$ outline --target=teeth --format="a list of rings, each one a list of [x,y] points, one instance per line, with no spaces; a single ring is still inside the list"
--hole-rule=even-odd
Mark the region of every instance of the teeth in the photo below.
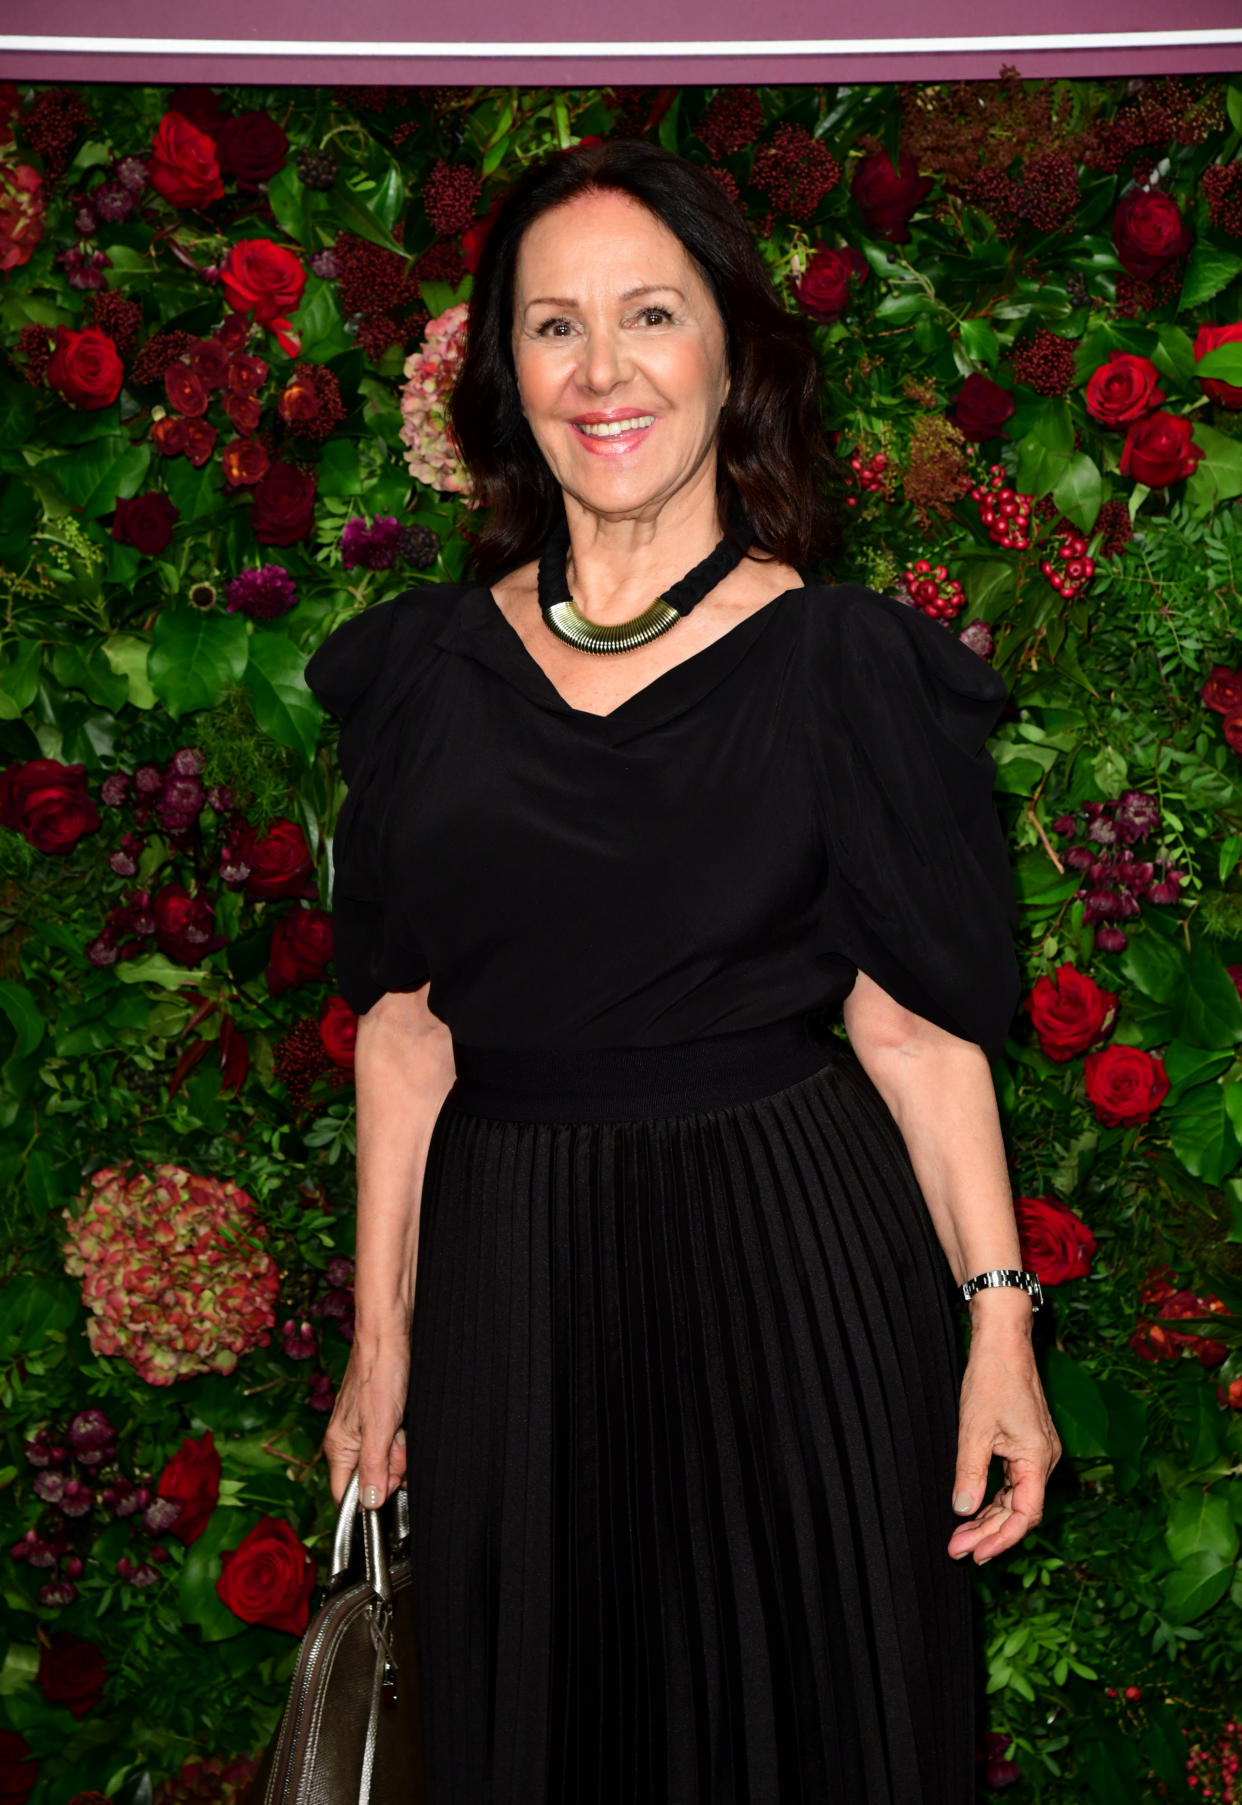
[[[619,421],[580,425],[578,429],[590,436],[617,436],[624,432],[644,428],[654,423],[654,416],[638,416]]]

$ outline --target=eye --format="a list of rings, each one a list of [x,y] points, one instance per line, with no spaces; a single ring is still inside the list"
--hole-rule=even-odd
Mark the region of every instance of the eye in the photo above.
[[[658,305],[653,305],[641,309],[640,317],[651,315],[659,315],[661,324],[671,321],[672,315],[669,309]]]
[[[557,333],[550,333],[549,328],[560,326],[569,327],[570,323],[562,316],[556,316],[542,323],[537,329],[537,336],[553,336],[558,337],[563,335]]]

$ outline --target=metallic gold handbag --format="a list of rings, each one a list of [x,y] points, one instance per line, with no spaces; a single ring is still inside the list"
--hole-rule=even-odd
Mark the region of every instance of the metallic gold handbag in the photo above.
[[[275,1737],[247,1794],[248,1805],[424,1805],[420,1698],[410,1585],[408,1492],[402,1484],[385,1506],[361,1510],[365,1577],[349,1582],[354,1523],[358,1512],[358,1475],[354,1471],[341,1504],[333,1544],[332,1569],[322,1599],[303,1636],[288,1699]],[[380,1516],[389,1509],[396,1529],[387,1547]]]

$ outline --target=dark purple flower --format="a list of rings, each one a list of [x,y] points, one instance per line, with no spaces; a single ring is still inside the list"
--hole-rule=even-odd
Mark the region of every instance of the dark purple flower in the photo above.
[[[146,796],[158,795],[162,789],[165,781],[164,774],[156,764],[145,764],[137,768],[134,776],[135,786],[139,794]]]
[[[297,585],[282,566],[271,564],[242,572],[226,585],[227,612],[240,611],[255,620],[264,621],[275,619],[291,610],[298,603]]]
[[[131,781],[129,773],[118,771],[111,774],[104,779],[100,787],[100,799],[108,807],[119,807],[123,805],[128,796]]]
[[[70,1605],[77,1597],[77,1589],[70,1581],[59,1580],[44,1585],[39,1590],[38,1597],[40,1604],[46,1607],[60,1607]]]
[[[157,802],[156,810],[161,824],[168,833],[178,834],[187,832],[197,819],[205,801],[204,787],[197,776],[170,776]]]
[[[401,527],[394,516],[378,516],[369,529],[360,516],[354,516],[347,521],[341,536],[340,545],[343,566],[347,569],[358,567],[377,570],[390,569],[396,562],[401,546]]]
[[[111,266],[111,261],[103,251],[97,250],[88,256],[81,248],[76,246],[59,255],[58,260],[64,266],[69,285],[80,291],[94,291],[102,289],[106,282],[104,271]]]
[[[1149,794],[1135,790],[1125,791],[1116,806],[1114,819],[1121,837],[1130,843],[1157,834],[1161,825],[1161,815],[1157,799]]]
[[[334,251],[329,248],[315,253],[309,260],[310,271],[321,279],[329,281],[338,280],[339,268]]]
[[[126,218],[134,210],[135,198],[131,191],[120,182],[104,183],[92,195],[92,204],[101,221],[115,223]]]
[[[173,755],[169,766],[170,774],[181,777],[200,776],[205,768],[205,760],[201,751],[193,747],[181,747]]]
[[[115,172],[116,179],[133,195],[139,195],[147,184],[147,167],[142,158],[131,155],[120,160],[116,165]]]
[[[974,619],[958,633],[959,640],[984,659],[990,659],[995,649],[994,637],[988,623],[980,619]]]
[[[68,1428],[68,1435],[78,1457],[85,1451],[98,1451],[106,1448],[115,1441],[115,1431],[103,1410],[95,1406],[78,1412],[71,1421]]]

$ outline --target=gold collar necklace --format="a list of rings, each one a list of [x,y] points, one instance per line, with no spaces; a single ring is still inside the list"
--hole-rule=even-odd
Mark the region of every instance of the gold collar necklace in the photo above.
[[[563,514],[545,543],[538,566],[538,597],[543,619],[550,630],[566,643],[592,653],[620,653],[647,643],[669,630],[738,564],[755,535],[739,508],[729,517],[733,535],[723,535],[713,551],[671,588],[631,619],[611,624],[594,623],[582,614],[569,594],[566,567],[570,540],[567,516]]]

